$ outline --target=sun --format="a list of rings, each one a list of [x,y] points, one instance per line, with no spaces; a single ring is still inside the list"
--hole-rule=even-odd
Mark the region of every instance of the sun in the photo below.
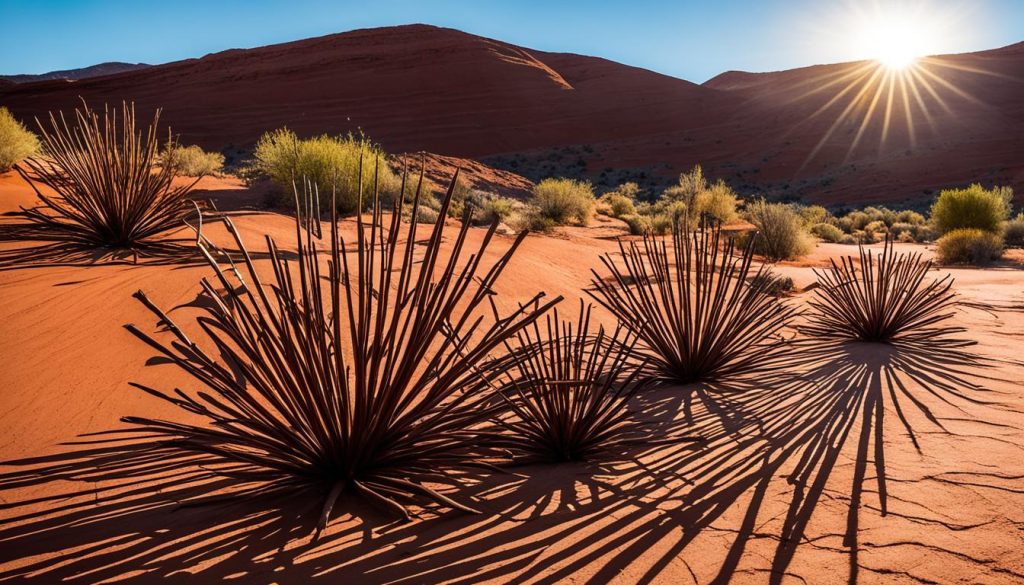
[[[905,14],[894,12],[874,14],[863,22],[861,31],[856,41],[859,46],[859,52],[876,61],[889,70],[900,71],[912,66],[919,58],[926,56],[929,52],[929,41],[926,23],[912,20]]]

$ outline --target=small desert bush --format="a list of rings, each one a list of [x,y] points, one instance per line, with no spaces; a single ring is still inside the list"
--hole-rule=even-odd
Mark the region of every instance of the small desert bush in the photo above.
[[[810,227],[820,224],[827,224],[832,217],[830,213],[825,207],[818,205],[811,205],[809,206],[803,206],[799,209],[799,213],[804,222],[805,226]]]
[[[894,223],[901,223],[913,225],[922,225],[926,223],[926,218],[921,214],[915,211],[909,210],[903,210],[896,213]]]
[[[566,225],[570,224],[585,225],[589,222],[594,212],[595,200],[591,183],[563,178],[554,179],[550,178],[542,181],[534,187],[530,202],[536,209],[541,220],[548,221],[554,225]]]
[[[1003,250],[1003,240],[999,235],[983,230],[975,228],[963,228],[949,231],[937,241],[937,253],[940,260],[945,263],[966,263],[978,265],[986,264],[1001,257]]]
[[[737,216],[738,196],[722,179],[709,184],[698,164],[691,171],[681,174],[677,185],[668,188],[661,195],[659,202],[662,206],[672,205],[678,210],[672,214],[679,216],[679,210],[684,210],[691,223],[696,223],[703,216],[725,223],[734,220]]]
[[[216,152],[207,152],[197,145],[193,145],[186,147],[172,145],[164,151],[161,158],[161,165],[173,165],[179,174],[186,176],[197,177],[219,174],[222,170],[225,160],[224,154]]]
[[[0,172],[7,172],[19,161],[34,155],[39,151],[40,144],[37,136],[14,118],[7,108],[0,106]]]
[[[760,199],[749,204],[746,210],[747,218],[757,229],[757,236],[748,239],[755,252],[772,261],[798,258],[809,253],[813,245],[803,224],[803,220],[792,206],[779,203],[770,203]]]
[[[987,190],[977,183],[963,189],[951,189],[943,190],[931,208],[931,220],[940,234],[945,234],[952,231],[964,228],[977,229],[993,233],[999,233],[1002,224],[1009,216],[1012,194],[1012,189],[999,187]]]
[[[321,207],[327,206],[331,199],[332,190],[336,190],[336,201],[339,212],[351,212],[357,208],[359,197],[358,188],[360,172],[363,178],[364,200],[370,200],[376,172],[377,183],[386,200],[397,195],[400,181],[387,164],[385,152],[367,138],[351,134],[341,137],[319,136],[302,140],[291,130],[283,128],[265,134],[258,140],[255,151],[255,169],[273,179],[287,193],[292,194],[292,185],[307,180],[319,190]],[[290,202],[292,197],[288,195],[283,200]]]
[[[718,180],[706,189],[698,193],[694,200],[695,213],[698,217],[703,216],[725,223],[736,219],[738,198],[733,190],[723,180]]]
[[[621,218],[627,215],[631,215],[636,213],[636,209],[634,201],[618,193],[610,193],[602,198],[604,203],[609,207],[609,213],[612,217]]]
[[[844,234],[840,228],[828,223],[818,223],[811,226],[810,232],[822,240],[827,242],[836,243],[842,241]]]
[[[1024,212],[1012,220],[1006,222],[1003,227],[1003,237],[1006,245],[1018,247],[1024,246]]]
[[[417,223],[428,224],[435,224],[439,219],[440,215],[438,211],[429,207],[421,206],[416,209],[415,219]]]

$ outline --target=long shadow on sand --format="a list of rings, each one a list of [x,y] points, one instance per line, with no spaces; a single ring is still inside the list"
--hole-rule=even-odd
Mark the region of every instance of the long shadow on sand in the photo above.
[[[623,452],[603,464],[532,466],[480,477],[468,490],[484,513],[475,515],[424,510],[422,522],[400,523],[354,499],[340,506],[349,514],[338,519],[319,542],[309,542],[317,517],[316,498],[267,496],[242,479],[216,474],[218,462],[158,445],[117,441],[118,435],[85,438],[58,455],[8,462],[1,477],[0,580],[33,579],[43,582],[170,581],[199,578],[205,582],[234,578],[295,584],[319,580],[394,583],[508,581],[562,582],[580,574],[597,583],[628,575],[629,581],[652,582],[667,573],[691,575],[694,582],[725,583],[738,574],[760,574],[765,581],[781,582],[799,548],[819,546],[806,536],[812,515],[832,488],[825,485],[852,451],[853,481],[844,491],[848,506],[845,525],[830,527],[842,534],[851,584],[860,576],[858,530],[867,491],[878,496],[880,514],[888,514],[883,417],[893,412],[915,448],[923,449],[912,421],[926,420],[941,431],[946,429],[934,405],[957,409],[986,405],[998,399],[983,389],[985,361],[969,353],[963,344],[949,342],[926,348],[865,344],[817,344],[794,348],[802,358],[797,374],[751,377],[734,383],[657,389],[636,398],[636,414],[660,434],[675,426],[704,441]],[[770,564],[753,567],[745,552],[752,542],[773,542]],[[719,544],[687,556],[687,548],[700,538]],[[226,489],[238,492],[220,501],[209,501]]]

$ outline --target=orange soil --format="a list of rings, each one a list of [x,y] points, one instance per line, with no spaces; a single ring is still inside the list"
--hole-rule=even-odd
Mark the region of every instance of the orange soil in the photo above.
[[[965,304],[954,319],[978,345],[969,349],[979,358],[965,364],[951,351],[913,357],[884,346],[854,344],[819,367],[787,372],[788,382],[768,377],[726,385],[658,388],[637,398],[634,407],[658,437],[671,429],[705,437],[704,443],[639,448],[624,462],[523,467],[512,473],[486,476],[466,491],[484,512],[481,516],[431,509],[406,525],[355,500],[347,500],[319,543],[308,542],[318,513],[315,501],[238,502],[177,509],[176,500],[223,487],[186,464],[107,449],[83,434],[122,428],[119,417],[134,414],[168,418],[181,416],[174,408],[127,385],[131,380],[165,389],[195,385],[121,327],[127,322],[155,332],[155,318],[129,296],[140,287],[194,334],[190,317],[206,266],[191,262],[87,265],[74,258],[62,263],[42,262],[27,242],[6,242],[0,253],[20,249],[20,264],[0,270],[0,429],[0,579],[81,583],[238,580],[248,582],[667,582],[786,582],[1009,583],[1024,580],[1024,390],[1019,348],[1024,335],[1023,271],[1013,263],[990,269],[938,269],[953,274]],[[569,313],[586,289],[600,254],[615,250],[616,223],[609,220],[596,227],[528,237],[497,290],[503,308],[540,290],[565,296]],[[245,210],[231,212],[246,241],[258,252],[265,232],[286,245],[295,235],[289,217]],[[0,177],[0,212],[32,201],[11,175]],[[819,246],[806,265],[854,250],[846,246]],[[803,287],[814,278],[805,264],[780,267]],[[243,201],[246,191],[227,178],[206,183]],[[217,224],[205,228],[213,241],[226,242]],[[497,255],[512,239],[499,235],[491,255]],[[880,423],[869,405],[883,403]],[[885,478],[884,516],[878,472]],[[790,299],[803,305],[809,292]]]

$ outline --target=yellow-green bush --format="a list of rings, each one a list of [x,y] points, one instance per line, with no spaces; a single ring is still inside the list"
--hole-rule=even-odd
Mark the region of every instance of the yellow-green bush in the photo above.
[[[179,174],[187,176],[197,177],[216,174],[222,171],[225,160],[224,154],[216,152],[207,152],[197,145],[184,146],[173,145],[163,152],[161,163],[165,165],[169,164],[175,166]]]
[[[799,209],[799,213],[804,222],[805,226],[810,227],[822,224],[827,224],[831,218],[831,215],[825,207],[818,205],[810,205],[808,206],[803,206]]]
[[[1015,219],[1006,222],[1003,227],[1003,237],[1006,244],[1017,247],[1024,246],[1024,213],[1018,215]]]
[[[813,246],[800,215],[792,206],[779,203],[768,203],[763,198],[748,204],[746,210],[747,219],[757,228],[757,236],[747,241],[753,241],[754,251],[770,261],[798,258],[809,253]]]
[[[602,196],[602,202],[608,206],[608,214],[613,217],[620,218],[627,215],[631,215],[636,213],[636,208],[634,202],[629,198],[616,192],[613,192]]]
[[[810,231],[811,233],[824,241],[834,243],[838,243],[842,241],[844,236],[845,235],[841,229],[829,223],[818,223],[811,226]]]
[[[999,232],[1002,224],[1009,216],[1012,194],[1012,189],[1005,187],[998,187],[988,190],[976,183],[964,189],[951,189],[943,190],[931,208],[931,219],[937,230],[942,234],[964,228],[978,229],[993,233]]]
[[[961,228],[949,231],[938,240],[936,247],[938,258],[945,263],[968,263],[978,265],[985,264],[1001,257],[1003,250],[1003,240],[998,234],[975,228]]]
[[[307,139],[301,139],[289,129],[283,128],[264,134],[257,143],[255,153],[255,168],[272,179],[289,194],[293,183],[299,183],[305,178],[319,188],[321,204],[325,207],[330,201],[332,188],[336,188],[337,206],[340,212],[355,211],[359,195],[357,190],[361,158],[364,187],[364,199],[369,200],[376,171],[380,191],[387,196],[395,197],[400,189],[400,182],[388,165],[384,151],[365,137],[352,135],[340,137],[319,136]],[[284,200],[291,201],[290,194]]]
[[[591,183],[564,178],[550,178],[542,181],[534,187],[530,202],[535,207],[540,218],[554,225],[562,225],[571,224],[586,225],[590,220],[594,212],[595,200]]]
[[[725,223],[736,219],[738,198],[733,190],[723,180],[719,180],[697,194],[694,200],[695,214],[698,218],[703,215],[720,222]]]
[[[19,161],[34,155],[39,151],[40,144],[36,135],[14,118],[7,108],[0,106],[0,172],[5,172],[9,170]]]

